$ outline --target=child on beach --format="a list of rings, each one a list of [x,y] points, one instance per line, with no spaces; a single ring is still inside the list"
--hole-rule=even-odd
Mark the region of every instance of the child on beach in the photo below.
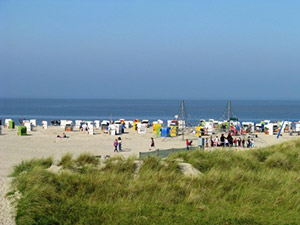
[[[117,148],[118,144],[118,140],[116,138],[113,144],[114,146],[114,152],[118,152]]]
[[[122,141],[120,136],[118,139],[119,152],[120,151],[121,153],[122,149]]]

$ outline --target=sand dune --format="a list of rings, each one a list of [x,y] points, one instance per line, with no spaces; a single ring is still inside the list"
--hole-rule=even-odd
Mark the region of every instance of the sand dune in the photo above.
[[[56,160],[66,153],[71,153],[75,156],[85,152],[89,152],[95,155],[114,155],[118,154],[126,157],[132,155],[138,156],[139,152],[149,151],[152,136],[155,141],[156,148],[160,149],[179,148],[184,148],[185,144],[181,136],[169,138],[155,137],[150,127],[145,134],[139,134],[131,129],[126,130],[125,134],[121,135],[124,151],[120,153],[114,153],[113,141],[117,136],[112,136],[105,134],[99,130],[96,130],[95,135],[89,135],[85,132],[78,131],[66,132],[69,138],[57,138],[57,135],[61,135],[64,131],[58,127],[49,127],[46,131],[40,127],[36,127],[34,131],[28,133],[28,136],[16,136],[16,130],[3,129],[2,135],[0,135],[0,220],[0,224],[14,224],[11,212],[12,209],[8,201],[4,196],[8,190],[9,180],[7,177],[12,171],[13,166],[24,160],[30,159],[34,157],[52,157]],[[290,137],[287,133],[278,139],[274,136],[267,136],[263,134],[259,134],[258,138],[254,140],[257,147],[262,147],[278,143],[295,138],[296,136]],[[195,147],[198,142],[195,134],[190,133],[184,136],[192,140]]]

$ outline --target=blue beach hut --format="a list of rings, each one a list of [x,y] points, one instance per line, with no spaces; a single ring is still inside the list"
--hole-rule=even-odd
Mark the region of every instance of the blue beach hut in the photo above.
[[[162,128],[161,129],[161,137],[170,137],[170,129],[172,128],[168,127],[164,127]]]

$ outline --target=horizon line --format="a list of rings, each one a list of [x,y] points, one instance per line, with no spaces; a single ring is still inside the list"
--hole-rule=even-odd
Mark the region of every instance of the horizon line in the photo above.
[[[230,100],[235,101],[300,101],[300,99],[293,98],[289,99],[281,98],[283,99],[276,99],[266,98],[256,99],[244,98],[246,99],[238,98],[230,98],[226,99],[222,98],[104,98],[97,98],[77,97],[0,97],[0,99],[25,99],[40,100],[44,99],[61,100],[176,100],[180,101],[185,100],[196,100],[211,101],[209,100],[216,101],[226,101]]]

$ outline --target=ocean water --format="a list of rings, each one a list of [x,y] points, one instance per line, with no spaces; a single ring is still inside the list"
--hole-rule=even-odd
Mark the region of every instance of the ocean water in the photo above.
[[[126,100],[116,99],[112,100],[104,99],[21,99],[2,99],[0,101],[0,119],[10,118],[16,120],[21,118],[30,119],[37,119],[39,124],[43,120],[53,120],[68,119],[73,120],[80,119],[85,120],[108,119],[112,116],[114,120],[122,118],[130,120],[137,119],[147,119],[151,121],[161,119],[165,121],[169,119],[173,119],[175,115],[178,115],[180,111],[181,100]],[[265,119],[274,120],[281,120],[300,121],[300,101],[264,100],[259,101],[255,100],[232,100],[232,107],[233,113],[238,117],[240,121],[249,121],[258,122]],[[200,119],[213,119],[217,120],[221,118],[226,108],[227,100],[185,100],[186,117],[189,123],[196,125]]]

